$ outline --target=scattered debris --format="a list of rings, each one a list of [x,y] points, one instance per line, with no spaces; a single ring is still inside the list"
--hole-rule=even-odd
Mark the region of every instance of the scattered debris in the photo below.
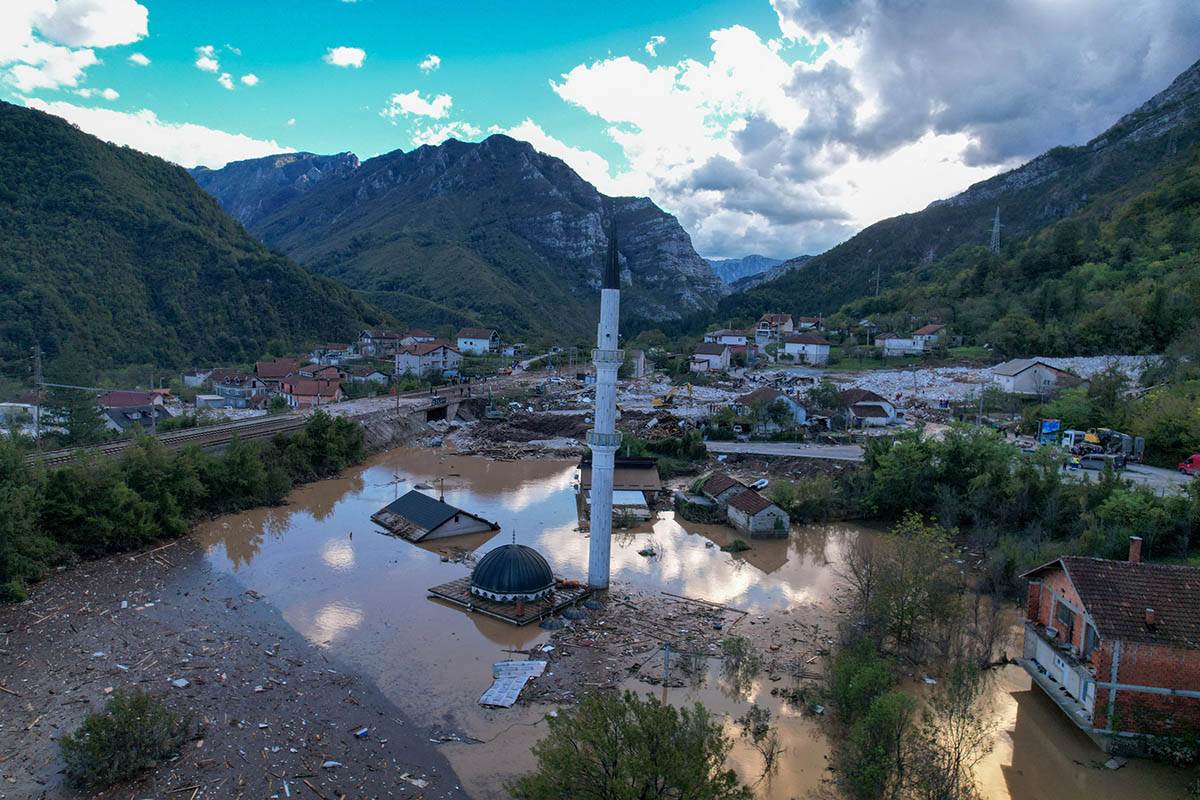
[[[542,660],[530,660],[528,661],[511,661],[497,662],[493,668],[493,683],[479,700],[480,705],[509,708],[514,704],[527,682],[542,675],[549,662]]]

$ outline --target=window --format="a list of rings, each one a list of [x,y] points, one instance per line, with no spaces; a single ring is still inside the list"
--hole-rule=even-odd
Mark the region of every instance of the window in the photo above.
[[[1060,635],[1063,640],[1069,644],[1073,642],[1073,631],[1075,615],[1068,606],[1061,602],[1058,602],[1056,608],[1055,618]]]
[[[1088,624],[1085,629],[1084,637],[1083,658],[1088,659],[1095,650],[1099,648],[1100,642],[1097,631],[1092,625]]]

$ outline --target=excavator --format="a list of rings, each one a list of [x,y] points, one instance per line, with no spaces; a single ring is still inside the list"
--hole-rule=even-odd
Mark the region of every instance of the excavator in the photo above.
[[[657,408],[666,408],[674,404],[675,396],[682,390],[686,390],[688,400],[690,404],[692,400],[692,385],[690,383],[680,386],[673,387],[663,395],[652,398],[652,407]]]

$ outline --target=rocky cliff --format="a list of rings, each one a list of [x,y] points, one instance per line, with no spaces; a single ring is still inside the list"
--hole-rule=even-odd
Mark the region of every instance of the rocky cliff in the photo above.
[[[761,274],[782,263],[783,260],[760,255],[749,255],[740,258],[732,259],[709,259],[709,263],[724,283],[733,284],[738,280]]]
[[[395,151],[352,166],[348,159],[333,169],[323,168],[309,155],[263,158],[197,174],[197,180],[260,238],[314,270],[368,293],[370,298],[409,322],[427,324],[476,322],[500,328],[508,336],[591,333],[609,229],[615,224],[622,271],[624,318],[666,320],[712,309],[725,290],[718,276],[696,252],[678,221],[646,198],[606,197],[560,160],[504,135],[494,135],[479,143],[448,142],[407,152]]]

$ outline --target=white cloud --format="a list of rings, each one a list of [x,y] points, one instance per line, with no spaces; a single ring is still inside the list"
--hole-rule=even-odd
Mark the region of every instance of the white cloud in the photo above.
[[[366,56],[365,50],[355,47],[339,46],[328,49],[323,59],[326,63],[343,68],[361,68]]]
[[[611,185],[640,187],[682,220],[702,254],[734,257],[756,251],[784,257],[823,250],[879,218],[915,210],[1058,144],[1082,142],[1165,86],[1194,60],[1200,25],[1192,0],[1004,0],[983,4],[947,0],[895,3],[884,0],[774,0],[781,27],[770,39],[740,25],[712,31],[708,56],[655,65],[619,55],[576,66],[550,85],[561,98],[597,117],[626,162],[608,172]],[[791,39],[825,43],[815,64],[808,61],[810,46],[790,47]],[[597,174],[594,159],[561,156],[583,173]]]
[[[294,127],[296,123],[296,118],[293,117],[288,119],[286,124],[290,127]]]
[[[425,59],[420,62],[418,66],[423,72],[428,73],[435,71],[440,68],[441,62],[440,57],[434,54],[428,54]]]
[[[241,75],[240,82],[247,86],[255,86],[259,83],[259,79],[254,73],[247,73],[249,74]]]
[[[196,48],[197,59],[194,63],[197,68],[203,71],[212,72],[217,72],[220,67],[219,62],[215,56],[215,47],[212,45],[203,45]]]
[[[76,87],[83,80],[86,70],[100,61],[93,49],[132,43],[144,37],[147,32],[147,10],[132,0],[5,0],[0,17],[0,79],[21,92]]]
[[[87,132],[112,143],[126,145],[185,166],[202,165],[217,169],[230,161],[294,151],[272,140],[260,140],[241,134],[234,134],[190,123],[173,123],[162,121],[149,109],[129,113],[103,108],[88,108],[61,101],[47,102],[33,97],[25,100],[29,106],[64,118]]]
[[[75,91],[75,94],[85,98],[98,97],[111,101],[118,99],[120,96],[118,92],[111,88],[106,88],[102,90],[90,88],[82,88]]]
[[[139,52],[135,52],[128,57],[128,61],[139,66],[148,66],[151,62],[150,58]]]
[[[667,41],[665,36],[659,35],[654,35],[645,43],[644,48],[645,52],[652,57],[657,57],[657,48]]]
[[[148,9],[134,0],[59,0],[53,6],[53,10],[38,27],[45,36],[62,44],[73,47],[107,47],[132,43],[145,37],[148,32]],[[23,4],[18,0],[17,5]]]
[[[440,144],[448,139],[453,138],[464,141],[476,139],[482,132],[479,128],[467,122],[451,122],[443,124],[430,126],[415,130],[411,137],[412,144],[416,146]]]
[[[218,84],[227,90],[232,91],[235,89],[232,77],[229,73],[222,73],[217,79]]]
[[[547,133],[540,125],[528,117],[518,125],[508,128],[493,125],[489,129],[489,133],[501,133],[530,144],[539,151],[561,159],[583,178],[606,194],[615,195],[643,194],[650,188],[643,183],[635,181],[635,177],[628,173],[622,176],[624,180],[615,180],[610,173],[610,164],[605,158],[591,150],[573,147]]]
[[[447,116],[453,103],[452,96],[445,94],[439,94],[428,100],[424,99],[416,89],[410,92],[393,94],[389,100],[386,108],[381,112],[382,116],[393,120],[397,117],[413,115],[441,119]]]

